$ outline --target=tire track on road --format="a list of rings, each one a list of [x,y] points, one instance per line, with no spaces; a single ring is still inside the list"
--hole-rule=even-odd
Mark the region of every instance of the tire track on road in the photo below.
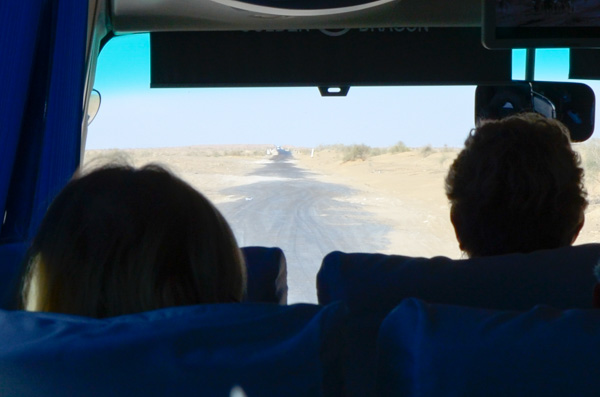
[[[286,255],[288,266],[289,302],[316,302],[316,291],[315,282],[322,258],[328,253],[335,250],[350,252],[376,252],[385,249],[388,243],[386,237],[390,227],[377,223],[371,214],[364,211],[361,205],[335,199],[354,195],[355,191],[345,186],[318,181],[308,172],[287,159],[283,161],[275,161],[250,174],[266,177],[266,181],[225,189],[222,193],[238,197],[235,201],[223,203],[218,206],[231,225],[241,246],[256,245],[281,247]]]

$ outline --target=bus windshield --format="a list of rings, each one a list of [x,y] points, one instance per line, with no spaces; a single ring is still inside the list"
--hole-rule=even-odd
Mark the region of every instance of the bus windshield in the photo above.
[[[240,246],[277,246],[284,250],[288,266],[289,302],[316,302],[315,277],[323,257],[331,251],[368,252],[428,257],[441,255],[456,258],[462,257],[449,217],[449,204],[444,192],[444,180],[448,169],[474,125],[474,86],[352,87],[346,97],[321,97],[317,88],[220,88],[150,89],[149,34],[114,37],[101,52],[94,86],[102,93],[102,106],[87,133],[85,163],[92,164],[125,155],[135,166],[153,162],[164,164],[208,197],[222,212],[232,227]],[[577,145],[586,168],[586,181],[590,202],[585,227],[576,243],[595,241],[600,228],[595,206],[598,164],[592,152],[600,147],[594,140]],[[548,51],[539,57],[538,79],[566,76],[559,52]],[[524,68],[524,51],[515,51],[513,58],[513,77],[518,80]]]

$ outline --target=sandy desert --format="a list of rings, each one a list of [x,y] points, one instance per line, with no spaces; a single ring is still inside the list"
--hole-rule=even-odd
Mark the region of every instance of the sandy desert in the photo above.
[[[444,193],[444,181],[448,168],[458,153],[458,148],[413,148],[402,152],[371,155],[363,159],[344,161],[344,150],[335,146],[315,148],[298,148],[283,146],[293,154],[289,162],[308,173],[306,177],[325,183],[350,187],[354,193],[334,198],[339,202],[345,202],[365,213],[376,223],[386,226],[385,248],[381,249],[381,253],[429,257],[441,255],[456,258],[462,257],[449,218],[449,205]],[[102,150],[86,151],[85,160],[87,166],[122,158],[137,166],[149,163],[164,164],[203,193],[219,207],[247,198],[231,193],[233,187],[248,185],[270,179],[255,171],[269,165],[276,147],[270,145],[230,145],[226,146],[197,146],[154,149]],[[576,146],[586,170],[586,185],[590,204],[586,213],[586,223],[576,243],[600,242],[600,142],[592,141]],[[314,258],[311,269],[303,269],[289,257],[289,279],[297,278],[301,291],[295,295],[290,282],[291,301],[314,301],[314,275],[318,269],[319,259]],[[283,245],[276,242],[269,245]],[[295,275],[295,271],[305,273]]]
[[[343,152],[334,146],[314,149],[287,147],[293,152],[293,161],[297,166],[311,171],[314,178],[325,182],[349,186],[357,192],[343,200],[359,204],[384,224],[391,226],[390,243],[385,252],[407,255],[430,256],[441,255],[457,258],[461,256],[448,215],[449,207],[444,192],[444,181],[448,168],[458,153],[458,148],[415,148],[399,153],[370,156],[364,160],[344,161]],[[106,150],[92,150],[86,152],[86,165],[102,162],[121,157],[138,166],[152,162],[166,165],[217,204],[240,198],[221,193],[225,188],[257,182],[261,177],[248,174],[269,162],[274,145],[230,145],[225,146],[198,146],[152,149]],[[600,241],[600,182],[598,164],[600,159],[589,159],[600,153],[600,142],[593,141],[575,146],[580,153],[586,172],[586,186],[590,203],[586,215],[586,223],[577,241],[578,244]]]

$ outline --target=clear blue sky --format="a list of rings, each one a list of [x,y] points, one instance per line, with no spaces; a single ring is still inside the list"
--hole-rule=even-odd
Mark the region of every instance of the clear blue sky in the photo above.
[[[207,144],[255,143],[312,147],[322,144],[366,144],[372,146],[389,146],[401,141],[414,148],[426,145],[460,147],[473,125],[474,87],[352,87],[347,97],[320,97],[317,88],[150,89],[150,50],[148,33],[113,38],[104,48],[99,59],[95,83],[102,96],[102,103],[99,114],[89,128],[86,148],[92,149],[181,146]],[[553,79],[566,80],[568,71],[568,50],[538,50],[536,80]],[[518,49],[513,56],[513,79],[524,79],[525,52]],[[543,67],[549,56],[552,60],[552,68]]]

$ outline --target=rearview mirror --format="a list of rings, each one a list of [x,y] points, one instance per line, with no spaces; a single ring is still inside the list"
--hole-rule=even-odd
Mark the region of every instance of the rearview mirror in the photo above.
[[[483,119],[499,119],[514,114],[529,111],[537,112],[547,117],[559,120],[569,128],[572,142],[581,142],[590,138],[594,130],[595,110],[595,96],[593,91],[589,86],[579,83],[557,82],[513,82],[502,85],[482,85],[477,87],[475,97],[475,122],[478,126]]]
[[[101,96],[98,90],[93,89],[90,95],[90,98],[88,103],[87,120],[87,124],[90,125],[96,116],[99,110],[101,102]]]

